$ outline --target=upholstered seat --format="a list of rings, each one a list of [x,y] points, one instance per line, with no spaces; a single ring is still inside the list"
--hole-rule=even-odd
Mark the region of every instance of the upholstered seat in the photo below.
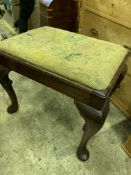
[[[44,27],[29,31],[26,33],[18,35],[6,40],[0,42],[0,52],[3,52],[13,56],[17,59],[21,59],[32,64],[68,79],[78,83],[83,84],[94,89],[101,90],[106,89],[109,85],[111,81],[122,62],[124,58],[127,53],[127,50],[121,46],[115,44],[100,40],[62,30],[49,27]]]

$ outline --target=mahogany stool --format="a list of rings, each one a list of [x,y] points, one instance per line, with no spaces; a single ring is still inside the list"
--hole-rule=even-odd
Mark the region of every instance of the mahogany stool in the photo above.
[[[77,155],[80,160],[85,161],[89,158],[89,152],[86,147],[88,140],[102,128],[108,113],[110,104],[110,97],[113,91],[120,83],[127,71],[126,60],[128,53],[126,49],[119,45],[70,32],[50,27],[41,27],[13,37],[0,42],[0,83],[9,95],[11,102],[11,106],[6,110],[10,113],[15,113],[18,109],[18,104],[16,96],[11,84],[13,83],[8,77],[9,71],[14,71],[43,84],[64,94],[73,98],[76,106],[85,121],[83,136],[77,150]]]

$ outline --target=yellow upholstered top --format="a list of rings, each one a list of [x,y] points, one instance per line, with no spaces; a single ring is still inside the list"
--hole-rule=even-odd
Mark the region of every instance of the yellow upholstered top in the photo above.
[[[100,40],[62,30],[50,27],[43,27],[41,28],[35,29],[0,42],[0,51],[5,52],[22,60],[30,63],[56,74],[78,83],[83,84],[90,87],[95,89],[100,90],[106,89],[109,85],[113,77],[124,58],[127,53],[126,49],[119,45]]]

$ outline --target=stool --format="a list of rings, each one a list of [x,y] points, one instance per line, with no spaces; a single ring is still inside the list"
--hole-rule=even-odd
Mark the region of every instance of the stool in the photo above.
[[[50,27],[41,27],[13,37],[0,42],[0,82],[8,94],[11,100],[11,105],[8,109],[9,114],[18,111],[18,102],[14,91],[11,85],[11,81],[8,77],[9,71],[14,71],[43,84],[64,94],[73,98],[76,106],[81,115],[85,121],[85,124],[83,128],[84,132],[83,136],[77,150],[77,155],[80,160],[85,161],[89,158],[89,152],[86,147],[88,140],[102,128],[108,113],[110,104],[110,97],[113,91],[119,84],[124,77],[127,70],[126,64],[126,60],[128,53],[126,49],[119,45],[100,40],[58,29]]]

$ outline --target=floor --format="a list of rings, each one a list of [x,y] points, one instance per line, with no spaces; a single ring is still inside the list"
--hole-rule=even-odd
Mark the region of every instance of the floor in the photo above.
[[[73,99],[68,97],[29,79],[14,72],[10,72],[10,78],[14,81],[13,85],[17,95],[19,103],[19,110],[16,114],[11,115],[6,112],[6,109],[10,102],[7,95],[0,85],[0,175],[70,175],[127,175],[131,174],[131,160],[124,151],[121,146],[122,143],[131,132],[131,122],[127,120],[125,116],[114,106],[111,103],[111,108],[106,122],[101,131],[94,137],[90,141],[88,145],[90,152],[90,159],[86,162],[80,162],[76,157],[76,150],[82,134],[82,129],[84,122],[77,111],[73,103]],[[5,30],[2,21],[0,21],[0,32]]]

